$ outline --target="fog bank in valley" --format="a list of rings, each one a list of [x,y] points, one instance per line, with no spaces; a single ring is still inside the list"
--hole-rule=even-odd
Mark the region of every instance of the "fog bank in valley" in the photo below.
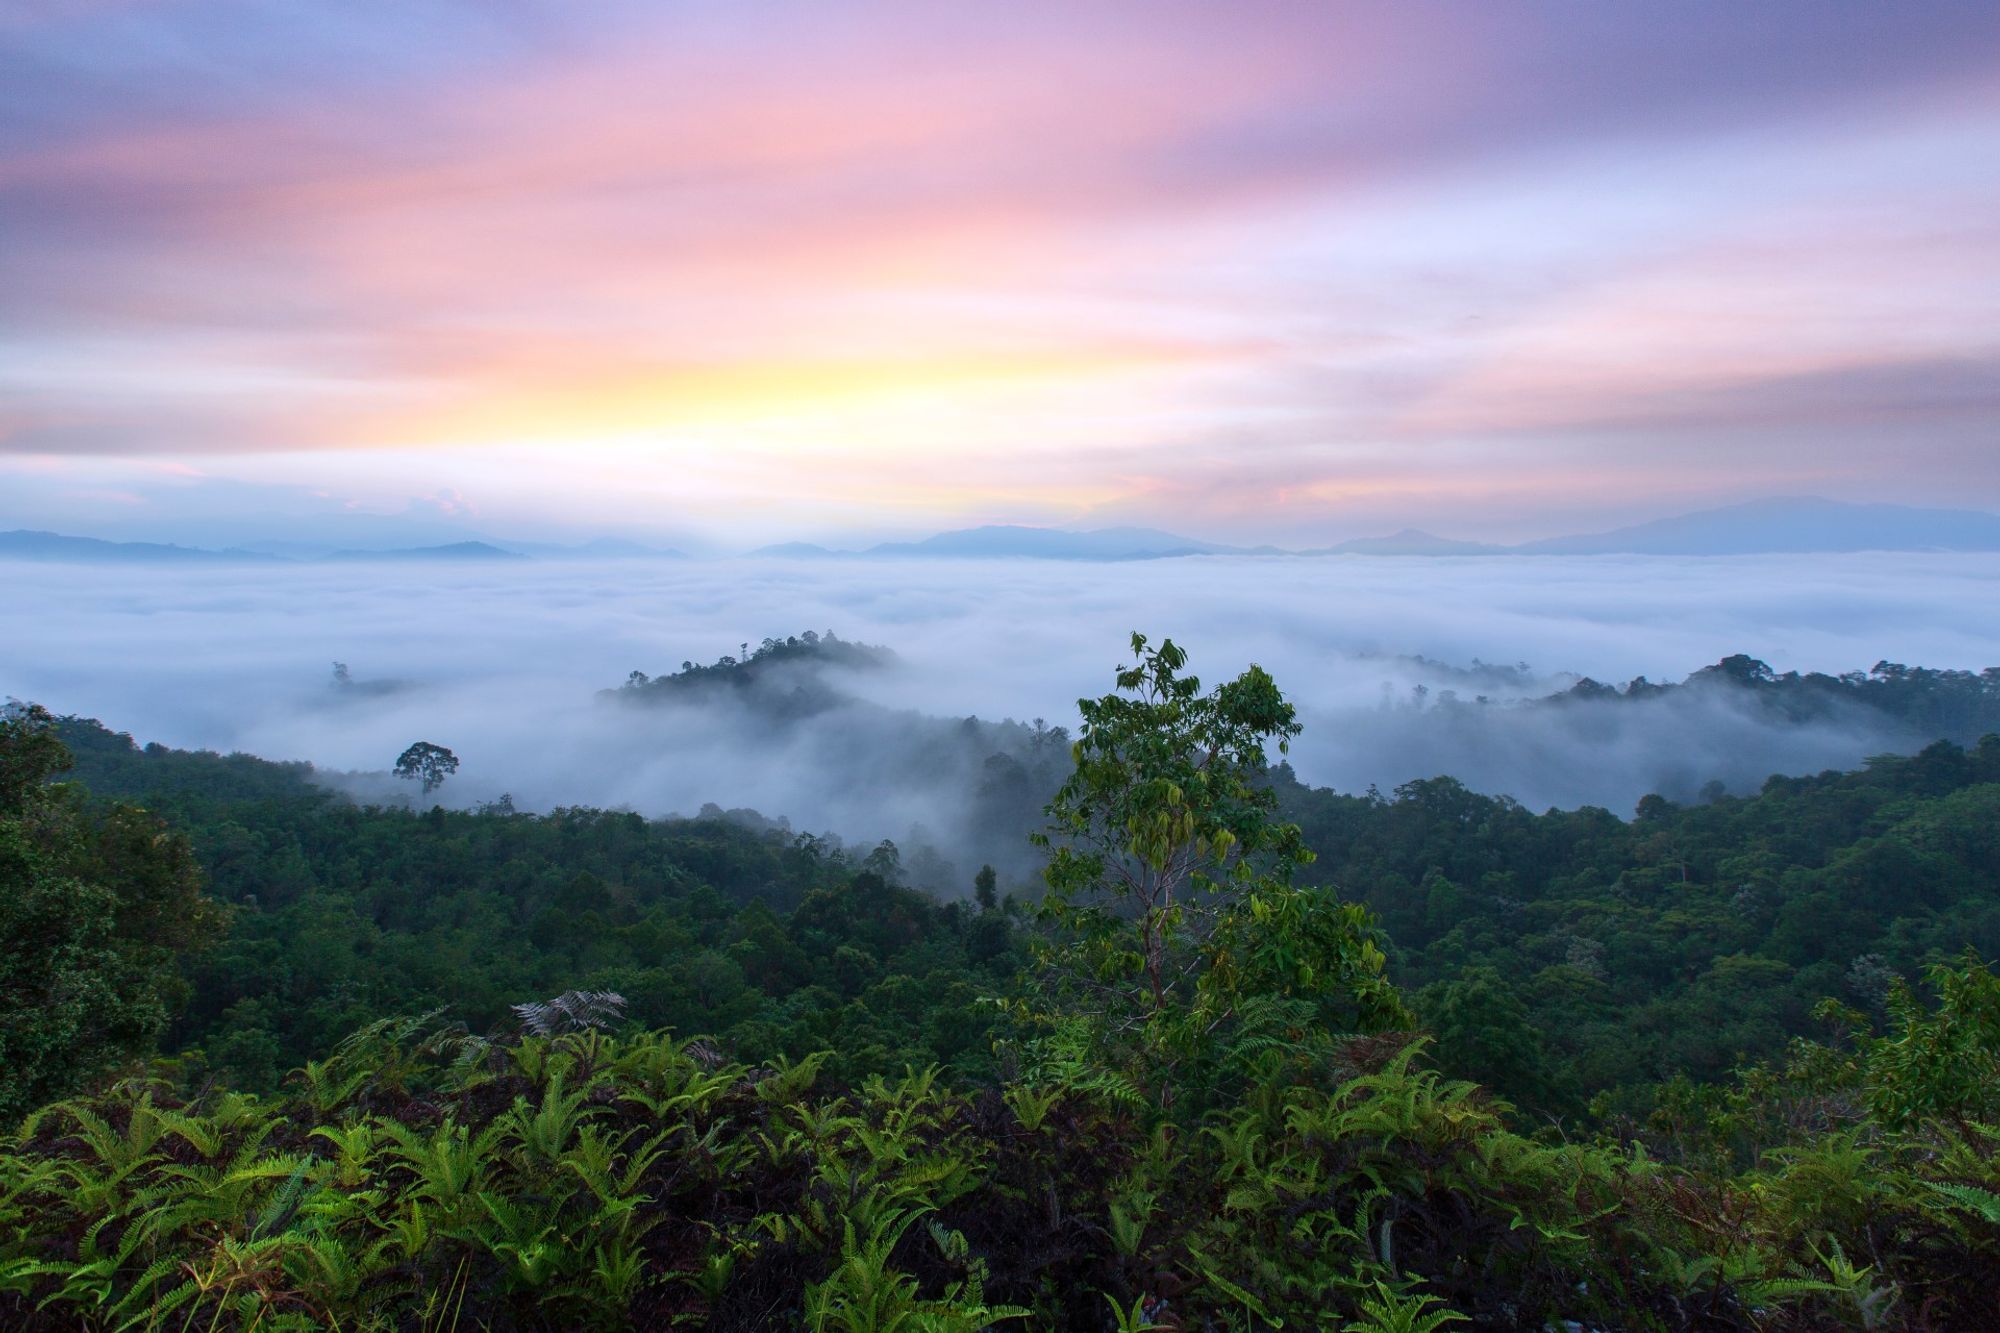
[[[379,775],[413,739],[449,745],[464,765],[440,797],[461,805],[510,793],[519,806],[622,805],[650,815],[743,806],[852,839],[961,838],[971,795],[996,781],[989,755],[1034,744],[1030,729],[977,728],[962,718],[1073,723],[1076,697],[1106,692],[1132,629],[1178,639],[1209,681],[1261,662],[1299,706],[1306,729],[1291,756],[1301,780],[1351,791],[1445,773],[1536,807],[1593,803],[1626,813],[1649,790],[1686,796],[1713,779],[1741,791],[1773,772],[1811,772],[1912,743],[1883,717],[1858,711],[1794,727],[1716,692],[1684,691],[1653,700],[1494,707],[1568,688],[1577,678],[1676,680],[1731,653],[1751,653],[1780,670],[1863,670],[1880,659],[1973,670],[2000,662],[2000,557],[1880,555],[1830,557],[1406,559],[1200,557],[1105,565],[1052,562],[614,562],[478,566],[149,569],[42,565],[9,567],[0,624],[0,691],[173,746],[234,750]],[[891,647],[897,662],[881,670],[831,670],[825,682],[853,701],[785,717],[726,695],[631,708],[598,697],[636,669],[655,676],[809,629]],[[354,780],[364,794],[396,791],[379,777]],[[333,662],[347,663],[354,685],[331,686]]]

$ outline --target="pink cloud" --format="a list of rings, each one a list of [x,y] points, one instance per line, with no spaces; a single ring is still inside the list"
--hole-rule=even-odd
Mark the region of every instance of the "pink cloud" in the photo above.
[[[752,503],[761,487],[944,512],[1180,513],[1316,515],[1411,503],[1519,505],[1528,494],[1590,497],[1656,482],[1718,431],[1819,429],[1857,451],[1870,423],[1945,400],[1956,414],[1989,412],[1942,367],[1986,364],[2000,207],[1947,149],[1995,124],[1990,36],[1880,30],[1865,14],[1779,70],[1762,58],[1790,39],[1752,15],[1679,25],[1583,5],[1512,18],[1452,5],[1381,9],[894,6],[848,12],[607,12],[598,25],[373,80],[316,75],[237,103],[184,92],[192,113],[92,116],[1,150],[0,278],[16,293],[0,329],[64,372],[1,372],[0,449],[174,457],[456,449],[468,479],[498,474],[491,450],[541,440],[548,465],[611,476],[637,436],[660,471],[712,477],[716,502]],[[1643,454],[1644,467],[1576,453],[1581,436]],[[1798,452],[1779,451],[1772,484],[1809,474]],[[1619,211],[1621,190],[1659,200],[1636,222]]]

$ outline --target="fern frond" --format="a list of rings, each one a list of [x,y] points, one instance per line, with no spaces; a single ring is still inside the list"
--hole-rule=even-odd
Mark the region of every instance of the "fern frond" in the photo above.
[[[605,1028],[623,1018],[627,1000],[617,992],[569,990],[547,1001],[522,1003],[510,1006],[527,1032],[545,1037]]]

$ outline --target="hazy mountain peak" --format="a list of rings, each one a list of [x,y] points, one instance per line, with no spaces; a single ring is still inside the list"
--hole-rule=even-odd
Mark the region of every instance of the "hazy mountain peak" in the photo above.
[[[0,558],[43,561],[88,562],[213,562],[227,560],[269,560],[275,558],[242,551],[219,552],[170,544],[143,542],[117,542],[70,536],[39,530],[18,529],[0,533]]]
[[[1018,525],[995,524],[944,532],[916,542],[879,544],[863,552],[868,555],[927,555],[990,558],[1020,557],[1050,559],[1109,560],[1146,559],[1180,555],[1246,553],[1246,549],[1206,542],[1151,528],[1127,526],[1080,531]]]
[[[521,553],[508,550],[481,541],[467,541],[441,545],[388,550],[344,550],[333,553],[329,559],[348,561],[359,560],[464,560],[523,561],[531,558]]]
[[[1355,539],[1304,553],[1313,555],[1334,554],[1407,555],[1464,555],[1497,553],[1505,548],[1483,543],[1444,538],[1413,527],[1408,527],[1384,537]]]
[[[1925,550],[2000,551],[2000,516],[1979,511],[1912,507],[1885,503],[1851,503],[1815,497],[1771,497],[1669,517],[1599,533],[1559,537],[1516,546],[1515,551],[1534,554],[1607,554],[1712,555]]]

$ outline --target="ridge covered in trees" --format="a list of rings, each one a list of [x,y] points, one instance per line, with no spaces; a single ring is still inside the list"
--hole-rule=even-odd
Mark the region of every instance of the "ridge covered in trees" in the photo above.
[[[722,689],[744,692],[764,707],[801,717],[848,700],[848,696],[820,675],[825,668],[863,672],[881,670],[897,661],[889,648],[842,640],[831,628],[823,634],[811,630],[781,639],[766,637],[758,645],[742,644],[738,655],[724,655],[711,665],[684,661],[677,672],[653,677],[635,669],[617,690],[603,692],[618,702],[656,702],[668,699],[697,699],[706,692]]]
[[[144,803],[184,832],[206,871],[209,896],[234,908],[229,938],[189,968],[193,997],[165,1033],[170,1051],[201,1048],[245,1086],[272,1087],[292,1051],[323,1051],[362,1021],[443,1003],[480,1028],[505,1019],[508,1003],[573,987],[619,990],[646,1024],[733,1035],[761,1052],[801,1053],[835,1039],[852,1072],[882,1072],[906,1062],[979,1060],[992,1012],[973,1003],[1020,968],[1022,908],[1041,894],[1028,878],[1005,880],[1015,911],[982,912],[933,848],[847,847],[741,810],[674,820],[576,808],[547,814],[357,806],[313,784],[307,767],[138,746],[98,725],[69,719],[58,726],[90,790]],[[1816,1030],[1811,1009],[1825,995],[1878,1012],[1887,983],[1965,945],[2000,956],[2000,857],[1992,846],[2000,757],[1990,741],[1966,752],[1948,743],[1851,772],[1772,780],[1758,795],[1685,805],[1649,799],[1631,821],[1597,809],[1535,813],[1441,777],[1362,797],[1303,786],[1281,762],[1267,778],[1281,814],[1319,855],[1296,875],[1365,903],[1386,926],[1395,973],[1467,1071],[1525,1106],[1576,1115],[1595,1097],[1629,1098],[1680,1071],[1708,1081]],[[798,910],[816,893],[902,914],[904,925],[869,937]],[[1022,808],[1048,799],[1017,774],[1010,797]],[[963,1008],[962,1039],[943,1036],[941,1013]]]
[[[1734,654],[1695,672],[1679,683],[1654,683],[1641,676],[1618,688],[1585,677],[1564,691],[1535,701],[1541,706],[1614,698],[1634,702],[1668,697],[1680,692],[1709,692],[1735,696],[1794,724],[1836,718],[1846,709],[1864,709],[1896,721],[1912,735],[1969,745],[2000,729],[2000,666],[1977,672],[1908,666],[1884,660],[1865,672],[1825,673],[1777,672],[1766,663],[1746,654]]]

